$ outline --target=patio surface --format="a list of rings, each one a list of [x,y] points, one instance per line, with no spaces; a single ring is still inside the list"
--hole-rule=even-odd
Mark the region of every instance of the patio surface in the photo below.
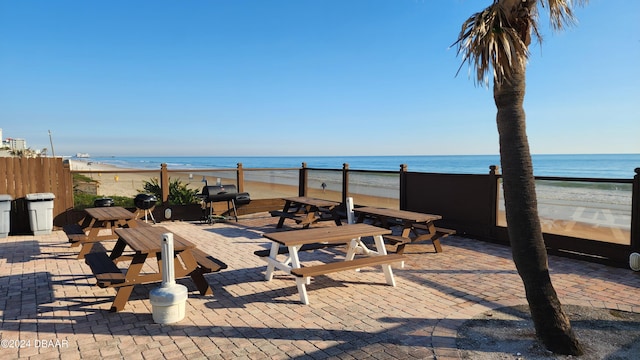
[[[268,244],[262,233],[275,230],[275,220],[266,213],[240,218],[239,222],[208,224],[169,222],[160,224],[197,244],[200,248],[228,264],[228,269],[206,276],[214,291],[214,296],[200,296],[190,279],[178,280],[189,289],[185,320],[170,325],[154,324],[148,293],[159,284],[137,286],[123,312],[108,312],[116,290],[98,288],[88,266],[76,257],[79,248],[71,248],[62,230],[43,236],[11,236],[0,240],[0,309],[2,316],[0,331],[2,359],[26,358],[43,359],[182,359],[290,359],[459,359],[456,343],[457,329],[464,321],[490,309],[526,303],[522,284],[511,259],[510,248],[453,235],[442,241],[444,252],[436,254],[430,244],[407,246],[405,253],[409,258],[404,268],[393,267],[398,287],[387,286],[380,267],[335,273],[315,278],[308,287],[310,305],[301,305],[294,278],[278,270],[272,282],[264,281],[265,262],[252,253]],[[586,262],[550,256],[550,266],[553,283],[563,304],[583,305],[640,312],[640,273]],[[301,260],[327,258],[343,255],[338,248],[301,254]]]

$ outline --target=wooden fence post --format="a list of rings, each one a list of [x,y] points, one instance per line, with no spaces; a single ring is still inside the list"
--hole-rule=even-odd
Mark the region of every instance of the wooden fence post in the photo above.
[[[307,192],[307,166],[306,162],[303,162],[302,165],[301,169],[299,171],[299,196],[306,196]]]
[[[632,193],[631,225],[631,252],[640,252],[640,168],[635,168],[635,175],[633,180]]]
[[[240,193],[244,192],[244,172],[242,163],[237,163],[237,172],[236,176],[237,180],[237,186],[238,190],[236,190]]]
[[[347,163],[343,163],[343,167],[342,172],[343,172],[342,179],[342,204],[346,204],[346,200],[349,195],[349,164]]]
[[[500,196],[499,191],[500,188],[499,183],[499,167],[496,165],[490,165],[489,182],[489,197],[490,195],[489,204],[490,208],[488,212],[488,219],[487,230],[489,238],[494,238],[496,231],[498,219],[499,205],[499,200],[498,202]]]
[[[406,182],[407,180],[407,176],[408,164],[401,164],[399,172],[399,193],[400,191],[399,198],[399,210],[405,210],[407,205],[407,186]]]
[[[166,163],[162,163],[161,166],[160,178],[161,194],[162,198],[161,200],[163,203],[168,201],[169,193],[169,177]]]

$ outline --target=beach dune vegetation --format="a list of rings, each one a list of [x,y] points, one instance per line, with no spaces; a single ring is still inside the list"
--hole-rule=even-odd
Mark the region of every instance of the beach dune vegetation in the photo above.
[[[94,204],[97,199],[105,198],[97,192],[100,182],[88,176],[82,174],[74,173],[72,176],[74,200],[74,209],[78,210],[82,210],[89,207],[94,207]],[[112,199],[114,206],[130,207],[134,207],[133,198],[124,196],[114,195],[107,196]]]
[[[457,40],[458,53],[469,66],[475,69],[475,83],[488,85],[488,79],[493,78],[494,101],[497,108],[496,120],[498,129],[506,218],[513,259],[524,286],[527,300],[537,336],[548,350],[558,354],[581,355],[584,351],[573,332],[569,319],[563,310],[550,278],[547,255],[538,212],[532,161],[526,130],[526,116],[523,105],[525,92],[526,71],[532,34],[540,40],[538,29],[538,5],[548,10],[553,30],[559,30],[574,22],[573,5],[584,5],[588,0],[494,0],[489,7],[471,16],[463,25]]]

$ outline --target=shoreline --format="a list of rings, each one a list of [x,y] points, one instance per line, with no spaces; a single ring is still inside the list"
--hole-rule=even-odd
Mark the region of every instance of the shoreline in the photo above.
[[[80,160],[80,158],[76,158],[72,159],[64,159],[69,162],[71,171],[103,171],[118,170],[122,170],[127,169],[113,165],[99,162],[92,161],[88,158],[85,160]],[[133,170],[143,170],[141,169],[130,169]]]
[[[235,169],[240,162],[246,168],[299,168],[303,162],[310,168],[334,170],[339,169],[346,163],[353,170],[386,171],[398,172],[400,164],[406,164],[410,172],[431,172],[451,174],[488,174],[492,165],[500,166],[499,155],[394,155],[372,156],[118,156],[100,156],[88,158],[73,157],[72,160],[102,162],[130,169],[155,170],[164,162],[173,170],[186,169]],[[545,176],[565,178],[599,178],[619,180],[631,180],[635,175],[634,170],[640,162],[640,152],[629,154],[532,154],[535,176]]]

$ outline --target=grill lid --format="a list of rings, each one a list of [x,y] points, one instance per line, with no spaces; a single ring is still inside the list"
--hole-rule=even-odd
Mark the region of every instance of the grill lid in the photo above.
[[[114,200],[111,198],[99,198],[94,201],[94,207],[109,207],[114,205]]]
[[[202,195],[205,201],[210,202],[224,201],[228,201],[236,198],[237,190],[235,185],[213,185],[211,186],[205,186],[202,191]]]
[[[156,204],[157,200],[156,196],[155,196],[151,194],[138,194],[134,199],[134,204],[135,204],[137,208],[144,210],[150,209],[151,208]]]

